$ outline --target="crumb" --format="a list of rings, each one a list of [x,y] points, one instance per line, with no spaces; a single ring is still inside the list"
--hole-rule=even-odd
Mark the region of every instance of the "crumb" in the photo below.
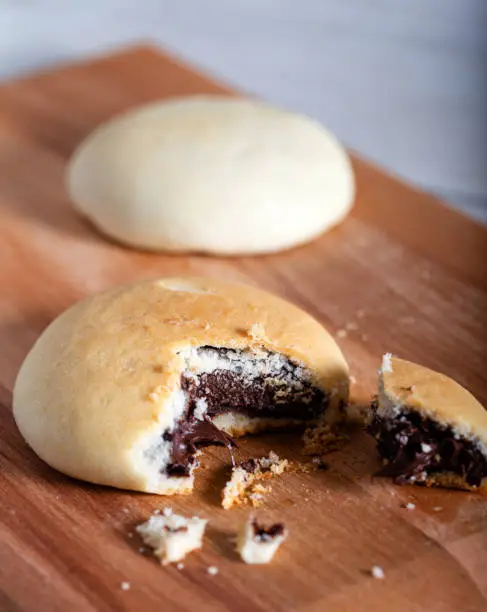
[[[248,498],[250,502],[254,508],[260,507],[263,503],[264,498],[264,494],[272,490],[272,487],[264,487],[261,483],[257,483],[252,486],[252,491],[249,495]]]
[[[347,335],[347,331],[344,329],[339,329],[338,331],[337,329],[336,336],[338,338],[345,338]]]
[[[138,551],[140,554],[144,554],[146,552],[146,548],[143,546],[142,546],[138,548]]]
[[[416,506],[415,505],[414,503],[409,502],[404,505],[404,507],[405,509],[410,510],[414,510]]]
[[[254,508],[258,508],[262,506],[263,505],[264,497],[262,494],[258,493],[251,493],[248,497],[249,500],[251,504]]]
[[[332,450],[335,450],[341,447],[348,438],[341,433],[336,429],[332,429],[328,423],[321,422],[305,430],[303,437],[304,447],[302,452],[306,455],[321,455]]]
[[[357,381],[355,376],[351,375],[350,374],[349,379],[351,384],[356,384]]]
[[[218,568],[215,566],[211,566],[207,568],[207,573],[213,576],[217,575],[219,572]]]
[[[123,508],[122,511],[126,514],[127,514],[131,511],[127,508]]]
[[[180,570],[184,569],[184,564],[180,562],[181,563],[177,563],[176,567],[179,571]]]
[[[131,586],[130,582],[126,581],[122,581],[120,585],[121,590],[125,591],[129,590]]]
[[[155,556],[159,558],[163,565],[181,560],[191,551],[201,548],[203,536],[208,521],[195,517],[189,519],[172,513],[152,516],[145,522],[137,526],[136,530],[141,536],[145,544],[152,548]]]
[[[422,452],[427,453],[431,452],[432,448],[433,447],[429,444],[425,443],[421,443],[421,448]]]
[[[154,509],[152,512],[153,515],[157,515],[161,514],[161,510],[159,509]]]
[[[224,509],[228,509],[235,505],[244,505],[250,503],[255,507],[260,506],[263,502],[264,494],[270,490],[270,487],[264,487],[259,481],[280,475],[291,467],[288,460],[282,459],[272,450],[267,457],[262,457],[259,459],[251,459],[240,463],[233,468],[231,478],[227,482],[223,490],[222,497],[222,505]]]
[[[373,577],[377,579],[384,579],[385,575],[383,570],[380,566],[376,565],[375,565],[371,568],[370,572],[372,576]]]
[[[329,469],[329,465],[323,460],[321,456],[313,456],[311,460],[312,464],[316,467],[317,470],[325,470]]]
[[[345,329],[349,331],[353,331],[358,330],[358,324],[352,321],[351,322],[347,322],[345,326]]]
[[[443,507],[439,506],[436,506],[432,508],[434,512],[439,512],[443,510]]]
[[[265,564],[270,562],[282,543],[286,538],[288,534],[287,530],[282,523],[276,523],[271,525],[265,526],[259,523],[254,519],[251,516],[248,521],[243,525],[239,532],[237,543],[237,549],[243,561],[248,564]]]

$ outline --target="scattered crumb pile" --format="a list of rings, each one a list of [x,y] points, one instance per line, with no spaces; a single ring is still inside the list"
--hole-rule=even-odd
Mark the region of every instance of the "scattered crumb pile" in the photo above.
[[[271,561],[282,543],[286,538],[288,534],[287,530],[282,523],[276,523],[266,526],[257,522],[257,520],[251,517],[242,527],[239,533],[237,543],[237,550],[244,562],[248,564],[265,564]]]
[[[195,550],[202,548],[204,532],[208,521],[195,516],[190,518],[174,514],[170,508],[166,508],[162,514],[154,514],[146,521],[136,527],[136,531],[140,534],[145,544],[152,548],[155,556],[159,558],[163,566],[174,562],[178,570],[185,569],[181,561],[187,554]],[[269,563],[288,534],[287,530],[282,523],[276,523],[266,526],[252,517],[242,526],[237,538],[237,549],[243,561],[249,564],[258,564]],[[208,566],[206,571],[210,576],[215,576],[220,572],[217,566]],[[128,590],[131,584],[125,581],[121,583],[121,590]]]
[[[304,455],[321,455],[340,448],[349,439],[342,432],[326,423],[321,422],[311,427],[307,428],[303,436],[304,447],[303,452]]]
[[[235,505],[243,505],[251,503],[255,507],[262,505],[263,495],[272,489],[263,485],[258,481],[269,479],[275,476],[280,475],[290,467],[289,461],[285,459],[280,459],[278,455],[272,450],[268,456],[257,459],[252,458],[239,464],[233,468],[231,477],[224,487],[222,498],[222,505],[224,509],[229,509]]]
[[[162,514],[153,515],[145,522],[135,528],[145,543],[152,548],[155,556],[159,558],[163,565],[180,561],[190,552],[202,548],[202,541],[207,522],[208,521],[197,517],[187,518],[179,515],[173,514],[171,509],[166,508]]]

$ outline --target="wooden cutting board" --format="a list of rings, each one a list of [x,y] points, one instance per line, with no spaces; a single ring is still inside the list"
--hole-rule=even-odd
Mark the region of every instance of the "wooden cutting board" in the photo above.
[[[45,326],[72,302],[113,285],[146,277],[200,273],[259,285],[301,305],[337,334],[357,382],[351,388],[356,401],[367,401],[374,392],[380,355],[387,351],[444,371],[466,386],[482,401],[487,402],[486,346],[487,280],[487,230],[354,156],[359,195],[352,215],[338,228],[307,246],[277,255],[239,258],[179,257],[134,252],[105,240],[71,209],[63,184],[66,161],[76,144],[100,122],[139,103],[167,96],[229,90],[154,50],[140,48],[0,86],[0,288],[0,405],[0,609],[5,611],[128,610],[350,611],[485,610],[487,606],[487,500],[476,494],[395,486],[388,480],[370,478],[379,464],[371,438],[358,432],[344,449],[329,456],[329,471],[289,475],[274,481],[261,516],[285,521],[291,535],[270,567],[246,566],[237,559],[232,541],[236,528],[247,518],[249,509],[221,510],[219,493],[227,475],[226,456],[217,449],[206,452],[194,496],[169,498],[124,492],[77,482],[49,469],[25,446],[11,416],[11,392],[20,363]],[[153,558],[140,552],[134,525],[167,504],[182,512],[210,518],[204,549],[188,557],[182,570],[160,567]],[[287,434],[250,439],[241,443],[241,457],[265,454],[271,449],[288,458],[299,456],[299,437]],[[373,579],[369,571],[374,564],[383,567],[385,580]],[[215,577],[206,572],[212,564],[220,569]],[[413,511],[402,507],[409,501],[416,505]],[[121,590],[123,581],[130,582],[130,590]]]

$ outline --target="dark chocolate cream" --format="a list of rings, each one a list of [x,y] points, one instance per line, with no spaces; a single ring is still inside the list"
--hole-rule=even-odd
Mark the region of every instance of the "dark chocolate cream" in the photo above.
[[[254,537],[258,540],[264,542],[269,541],[275,538],[284,534],[284,525],[281,523],[276,523],[271,525],[267,527],[260,524],[254,519],[252,522],[252,526],[254,533]]]
[[[460,476],[471,486],[479,486],[483,478],[487,476],[487,460],[478,448],[469,440],[456,436],[450,426],[443,426],[429,418],[424,417],[416,411],[406,410],[393,422],[375,415],[368,431],[376,438],[378,453],[388,462],[378,471],[377,476],[392,477],[397,484],[404,484],[423,481],[430,473],[452,472]],[[377,402],[373,402],[372,409],[376,413]]]
[[[172,441],[172,453],[170,461],[167,467],[167,474],[171,476],[189,476],[191,469],[196,463],[196,458],[195,454],[198,448],[213,445],[228,447],[233,465],[234,461],[232,449],[236,444],[231,436],[220,430],[205,416],[202,421],[188,414],[185,418],[181,420],[173,433],[165,432],[163,436],[165,440]]]
[[[188,476],[196,461],[195,453],[198,448],[210,445],[225,445],[230,451],[236,445],[231,437],[218,429],[211,421],[211,417],[229,412],[238,413],[251,417],[284,418],[305,421],[315,418],[324,411],[329,399],[322,391],[315,387],[304,377],[302,367],[288,359],[282,358],[282,366],[266,375],[249,376],[245,375],[243,363],[239,358],[245,352],[232,349],[209,347],[201,347],[201,350],[213,352],[220,358],[234,359],[233,369],[217,369],[197,375],[183,373],[181,377],[181,386],[188,398],[188,404],[184,415],[172,432],[167,431],[163,435],[164,439],[172,442],[172,455],[167,468],[168,476]],[[202,420],[195,417],[198,400],[206,400],[207,412]]]

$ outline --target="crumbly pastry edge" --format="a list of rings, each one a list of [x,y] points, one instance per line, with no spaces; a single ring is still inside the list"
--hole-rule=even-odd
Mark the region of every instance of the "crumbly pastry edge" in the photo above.
[[[393,356],[388,353],[383,356],[382,365],[378,372],[379,376],[379,392],[377,396],[377,405],[376,414],[388,423],[393,424],[396,418],[404,412],[415,412],[425,417],[434,420],[439,426],[452,428],[453,434],[472,443],[487,459],[487,430],[484,436],[480,436],[478,432],[474,432],[474,426],[470,420],[464,419],[450,419],[440,418],[437,412],[427,407],[409,406],[408,403],[399,398],[393,393],[386,392],[384,381],[384,373],[393,373]],[[459,487],[463,483],[463,487],[467,490],[473,490],[461,477],[453,474],[438,474],[429,477],[430,484],[434,485],[440,482],[451,483],[455,480],[456,485],[441,484],[446,487],[451,486]]]

